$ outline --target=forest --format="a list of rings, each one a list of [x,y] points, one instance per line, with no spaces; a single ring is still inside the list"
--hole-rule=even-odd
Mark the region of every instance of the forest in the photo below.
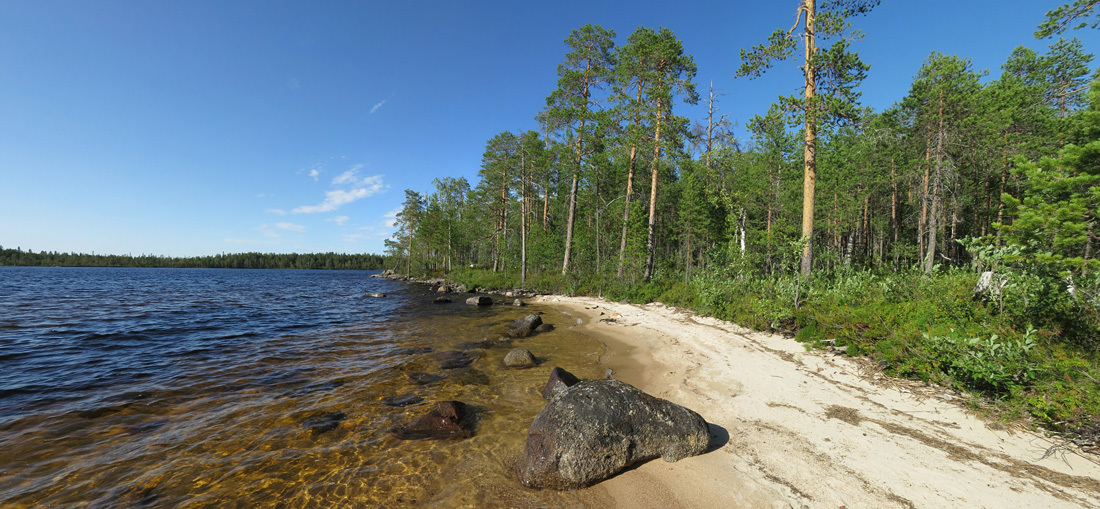
[[[623,40],[605,27],[587,25],[568,34],[556,84],[527,132],[502,131],[486,141],[478,180],[436,178],[428,194],[407,190],[395,233],[387,242],[387,267],[414,276],[442,276],[476,286],[591,295],[680,306],[757,329],[791,334],[807,344],[870,357],[889,374],[951,386],[968,394],[971,407],[994,418],[1028,421],[1086,445],[1100,437],[1100,270],[1097,217],[1100,200],[1100,85],[1091,89],[1093,59],[1072,30],[1097,28],[1097,1],[1080,0],[1050,12],[1034,34],[1048,43],[1045,52],[1017,47],[995,73],[975,69],[968,57],[931,52],[913,78],[908,93],[882,112],[859,105],[859,85],[871,70],[858,56],[859,21],[878,1],[801,1],[795,28],[779,27],[765,42],[741,51],[742,66],[729,71],[750,81],[775,65],[800,65],[804,80],[797,95],[782,97],[747,121],[748,139],[736,139],[720,92],[696,82],[696,61],[671,30],[640,27]],[[706,118],[690,119],[675,114],[677,103],[705,104]]]
[[[381,255],[329,253],[312,254],[258,253],[236,253],[194,257],[171,257],[148,255],[98,255],[94,254],[24,251],[20,248],[8,250],[0,246],[0,266],[54,266],[77,267],[210,268],[257,269],[316,269],[339,270],[374,270],[382,268],[384,259]]]

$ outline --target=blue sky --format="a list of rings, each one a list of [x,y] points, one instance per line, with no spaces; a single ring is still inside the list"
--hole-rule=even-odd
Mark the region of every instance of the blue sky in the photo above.
[[[741,126],[781,94],[797,92],[801,79],[795,63],[780,63],[762,80],[733,79],[741,49],[763,41],[774,29],[793,25],[796,1],[684,1],[427,2],[153,1],[0,1],[0,246],[35,250],[187,256],[234,252],[380,252],[406,188],[429,193],[433,178],[453,175],[475,181],[485,142],[499,131],[536,128],[533,118],[556,85],[556,67],[566,51],[563,41],[573,29],[592,22],[614,30],[621,44],[637,26],[670,27],[697,61],[700,92],[712,82],[723,95],[718,106]],[[1038,41],[1031,35],[1045,12],[1063,1],[1009,0],[999,2],[886,0],[868,16],[854,20],[867,36],[854,47],[872,67],[862,89],[865,104],[881,110],[904,96],[917,69],[932,50],[966,57],[995,76],[1012,49],[1023,44],[1043,53],[1051,40]],[[1098,52],[1100,31],[1071,32],[1082,40],[1087,51]],[[695,119],[705,115],[700,106],[677,105],[677,113]]]

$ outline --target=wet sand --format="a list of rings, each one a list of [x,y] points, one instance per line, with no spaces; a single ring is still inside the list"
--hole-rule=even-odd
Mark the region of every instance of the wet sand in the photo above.
[[[986,422],[966,410],[958,393],[943,388],[886,377],[871,362],[826,351],[806,352],[802,344],[780,336],[753,332],[733,324],[656,304],[640,306],[587,298],[547,296],[534,300],[583,318],[580,328],[603,341],[608,349],[600,362],[614,370],[614,377],[699,412],[712,426],[712,449],[706,454],[672,463],[656,459],[575,494],[586,505],[597,507],[727,508],[734,507],[796,508],[969,507],[1100,507],[1100,457],[1067,448],[1039,432],[1009,429],[995,422]]]

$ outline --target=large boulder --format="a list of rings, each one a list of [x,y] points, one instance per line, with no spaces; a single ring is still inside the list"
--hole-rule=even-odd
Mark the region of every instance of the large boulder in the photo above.
[[[550,400],[557,395],[565,392],[565,390],[581,382],[575,375],[559,367],[555,367],[551,372],[547,382],[541,393],[544,399]]]
[[[492,298],[485,296],[475,296],[467,299],[466,303],[469,305],[479,306],[483,306],[492,305],[493,303]]]
[[[537,314],[529,314],[515,321],[510,325],[509,336],[513,338],[523,338],[528,336],[537,328],[543,324],[541,317]]]
[[[703,453],[707,448],[710,436],[708,424],[698,413],[665,400],[651,396],[628,384],[615,380],[592,380],[581,382],[550,400],[534,421],[529,431],[524,454],[517,465],[517,473],[521,482],[527,487],[565,490],[585,487],[603,480],[634,464],[660,456],[670,462]]]
[[[473,416],[465,404],[459,401],[442,401],[437,404],[436,408],[404,425],[391,429],[392,433],[400,439],[460,439],[472,436]]]
[[[522,348],[516,348],[508,353],[504,358],[503,361],[504,366],[511,368],[528,368],[536,365],[536,360],[531,352]]]

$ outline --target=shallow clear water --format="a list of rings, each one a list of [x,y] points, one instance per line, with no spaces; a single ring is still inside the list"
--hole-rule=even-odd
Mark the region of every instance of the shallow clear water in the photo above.
[[[533,491],[522,488],[511,473],[532,420],[544,404],[539,394],[552,367],[561,366],[584,378],[600,377],[601,343],[571,328],[576,319],[546,307],[466,306],[463,295],[452,295],[455,303],[438,305],[430,288],[375,278],[362,271],[323,271],[0,267],[0,506],[186,507],[489,506],[583,506],[582,494]],[[531,312],[541,312],[554,331],[510,342],[531,350],[541,362],[537,368],[510,371],[500,366],[509,346],[470,350],[481,355],[469,368],[443,370],[433,355],[462,342],[501,337],[509,322]],[[453,398],[471,405],[478,418],[472,439],[400,441],[388,431],[432,409],[435,402]],[[336,412],[346,415],[335,429],[318,433],[302,426],[309,418]],[[380,398],[412,393],[425,402],[400,409],[383,405]],[[445,376],[439,383],[415,385],[408,375],[417,371]],[[364,297],[365,292],[387,293],[382,299]]]

